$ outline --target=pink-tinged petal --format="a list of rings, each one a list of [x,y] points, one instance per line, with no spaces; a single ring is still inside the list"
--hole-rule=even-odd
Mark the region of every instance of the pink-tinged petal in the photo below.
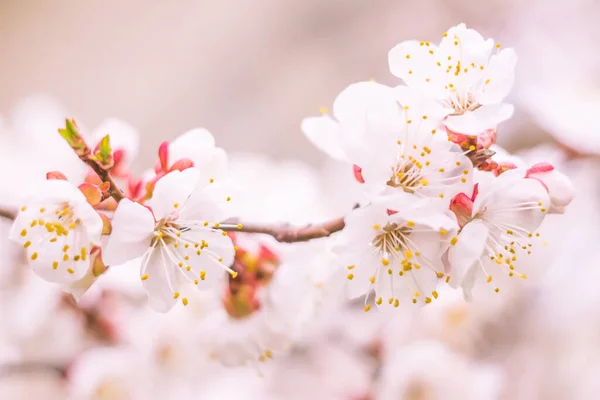
[[[112,224],[112,232],[107,245],[103,252],[103,260],[108,265],[119,265],[129,260],[142,256],[149,246],[153,235],[155,221],[151,212],[145,207],[128,199],[124,199],[120,203],[113,217]]]
[[[142,260],[140,275],[144,289],[148,296],[148,303],[156,312],[166,313],[174,306],[177,301],[179,290],[179,282],[175,274],[178,267],[169,260],[165,253],[165,250],[159,245],[144,256]]]
[[[477,135],[486,131],[487,129],[494,128],[500,123],[508,119],[513,115],[514,108],[511,104],[499,103],[501,104],[495,104],[482,106],[473,111],[468,111],[461,115],[449,116],[445,121],[445,125],[454,132],[469,135]]]
[[[157,174],[161,171],[168,171],[169,167],[169,143],[166,141],[161,143],[159,147],[158,152],[159,159],[156,165],[155,166],[155,170]]]
[[[342,133],[340,130],[339,124],[328,115],[324,115],[319,117],[313,117],[305,118],[302,122],[301,128],[304,134],[311,143],[318,149],[334,159],[339,160],[345,160],[345,154],[340,145],[339,140]]]
[[[102,191],[98,187],[98,186],[87,183],[84,183],[78,186],[79,189],[84,195],[89,204],[93,206],[99,204],[102,199]]]
[[[67,178],[62,172],[56,171],[51,171],[46,174],[46,179],[49,180],[67,180]]]
[[[479,219],[475,219],[464,227],[459,235],[456,243],[449,248],[448,255],[451,268],[451,277],[449,282],[452,287],[463,287],[469,290],[473,287],[473,280],[476,276],[469,270],[479,268],[477,260],[482,256],[489,233],[488,229],[483,221]]]
[[[168,217],[172,214],[178,211],[178,208],[183,205],[194,190],[196,186],[198,178],[194,168],[190,168],[182,172],[180,171],[173,171],[158,180],[153,191],[152,198],[147,202],[153,211],[156,221]]]
[[[360,183],[365,183],[364,177],[362,175],[362,168],[356,165],[353,165],[353,171],[355,179]]]

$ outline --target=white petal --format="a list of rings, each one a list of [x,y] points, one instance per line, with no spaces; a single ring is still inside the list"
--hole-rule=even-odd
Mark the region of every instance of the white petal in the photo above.
[[[222,231],[203,229],[185,232],[182,236],[184,239],[201,244],[203,240],[209,245],[203,249],[193,248],[190,247],[188,252],[181,246],[177,247],[183,259],[187,254],[189,257],[188,263],[191,269],[189,276],[193,280],[195,279],[199,281],[198,288],[204,289],[214,287],[224,279],[226,273],[224,268],[232,266],[235,256],[235,252],[233,243],[228,235],[222,235]],[[200,251],[200,256],[195,252]]]
[[[103,252],[103,261],[109,266],[121,264],[125,262],[143,255],[150,245],[154,229],[155,222],[151,212],[145,207],[128,199],[123,199],[119,204],[112,221],[112,232],[110,236],[108,244]]]
[[[148,202],[148,206],[151,208],[156,220],[168,217],[173,213],[177,211],[177,208],[183,205],[196,187],[198,177],[194,172],[190,167],[190,171],[184,174],[180,171],[173,171],[157,181],[152,197]]]
[[[147,278],[141,281],[148,296],[149,305],[155,310],[159,312],[167,312],[173,307],[177,300],[174,298],[174,294],[179,288],[178,280],[174,273],[177,267],[170,262],[159,245],[153,250],[148,252],[142,261],[140,276],[147,275]]]
[[[102,219],[89,203],[84,202],[78,204],[73,207],[73,210],[76,215],[82,222],[82,227],[86,232],[88,241],[93,245],[100,245],[101,237],[104,223],[103,223]]]
[[[341,135],[339,124],[330,117],[326,115],[318,117],[311,117],[305,118],[302,122],[301,128],[304,134],[314,146],[329,156],[337,160],[345,160],[345,154],[339,144],[339,135]]]
[[[449,248],[449,260],[451,267],[451,278],[449,282],[452,287],[465,286],[469,287],[472,282],[465,282],[465,278],[471,276],[468,271],[472,268],[478,268],[477,260],[482,256],[489,232],[483,221],[479,219],[475,219],[465,225],[462,230],[455,245]]]
[[[169,165],[171,165],[180,159],[186,158],[190,159],[195,163],[201,163],[205,156],[211,152],[215,147],[215,141],[213,135],[206,129],[202,128],[198,128],[185,132],[169,144],[168,151],[169,160]]]
[[[499,103],[503,101],[510,91],[514,82],[514,74],[517,57],[513,49],[504,49],[497,54],[491,57],[486,72],[489,82],[483,86],[483,93],[477,96],[478,102],[483,105]]]
[[[194,160],[194,166],[199,172],[198,180],[203,184],[209,183],[211,180],[219,182],[224,180],[227,175],[228,158],[226,152],[221,148],[215,148],[213,149],[207,149],[204,153],[202,157]]]
[[[179,214],[179,219],[184,220],[208,221],[212,224],[223,221],[231,216],[228,198],[229,198],[230,188],[222,183],[214,182],[216,183],[209,183],[203,187],[199,187],[193,192],[180,209]]]
[[[341,92],[335,100],[333,107],[333,113],[335,118],[344,125],[355,125],[360,126],[364,125],[367,116],[376,116],[380,117],[397,115],[399,111],[392,88],[384,85],[373,82],[358,82],[350,85]]]
[[[411,41],[406,41],[400,43],[390,50],[388,54],[388,60],[391,73],[401,79],[405,84],[426,94],[435,98],[442,96],[443,85],[440,85],[439,74],[443,68],[437,66],[439,49],[434,45],[425,46],[423,42]]]
[[[486,105],[482,106],[475,110],[466,112],[462,115],[450,116],[446,119],[445,124],[448,128],[454,132],[469,135],[477,135],[488,129],[496,127],[499,123],[508,119],[512,116],[514,109],[513,105],[502,103],[500,104]]]

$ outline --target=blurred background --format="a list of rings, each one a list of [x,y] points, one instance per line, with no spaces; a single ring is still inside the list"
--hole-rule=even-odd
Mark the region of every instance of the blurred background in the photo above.
[[[33,93],[47,93],[60,101],[68,112],[88,126],[97,126],[105,117],[118,117],[138,128],[143,140],[137,167],[147,164],[161,141],[171,139],[190,128],[204,126],[214,133],[219,144],[231,151],[251,151],[315,162],[321,157],[303,137],[298,126],[303,117],[318,113],[319,107],[330,105],[338,92],[352,81],[374,79],[388,84],[398,83],[388,70],[387,51],[399,41],[415,38],[434,41],[450,26],[463,22],[506,46],[515,47],[519,58],[517,80],[510,99],[518,105],[511,125],[503,125],[499,141],[510,148],[530,145],[545,139],[543,131],[553,128],[559,122],[539,123],[537,116],[573,110],[573,102],[580,98],[597,105],[599,54],[592,49],[600,29],[596,23],[600,7],[595,0],[549,1],[489,0],[478,2],[464,0],[378,1],[337,0],[295,2],[272,0],[149,2],[145,0],[89,2],[31,0],[25,1],[0,1],[0,52],[2,59],[0,82],[0,112],[5,116],[17,101]]]

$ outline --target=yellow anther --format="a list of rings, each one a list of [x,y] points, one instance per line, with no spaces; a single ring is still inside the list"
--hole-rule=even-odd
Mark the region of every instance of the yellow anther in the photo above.
[[[370,311],[371,307],[370,303],[369,305],[368,303],[366,306],[365,304],[364,311],[366,312]]]
[[[75,255],[74,257],[74,261],[78,262],[81,258],[79,255]]]
[[[74,274],[75,271],[71,268],[68,268],[67,271],[68,273],[73,274]]]
[[[369,278],[371,284],[374,284],[375,282],[375,276],[373,276]]]
[[[174,208],[178,208],[179,207],[179,203],[175,202],[173,206]]]
[[[375,224],[374,226],[373,224],[373,229],[377,230],[380,229],[380,225],[379,224]]]
[[[417,299],[415,298],[413,298],[412,301],[413,304],[416,304],[417,303]]]
[[[438,278],[442,278],[444,277],[444,273],[440,272],[437,272],[436,274]]]
[[[432,296],[436,299],[437,299],[439,295],[438,295],[437,291],[433,291],[432,294]]]
[[[27,210],[27,206],[22,206],[20,210],[23,212],[25,212]]]
[[[456,166],[460,166],[461,164],[461,162],[460,161],[456,161]]]
[[[498,42],[496,45],[496,48],[500,48],[501,46],[500,42],[499,44]]]
[[[233,279],[234,279],[238,276],[238,272],[233,271],[233,272],[230,273]]]
[[[410,59],[411,56],[408,54],[406,56],[407,59]]]
[[[466,183],[467,179],[466,181],[466,178],[462,177],[464,178],[461,178],[461,182],[463,183]]]
[[[348,268],[346,269],[351,270],[355,268],[355,265],[350,265],[346,267]]]
[[[392,304],[394,300],[394,298],[392,297],[388,299],[388,304]]]
[[[442,228],[439,232],[441,236],[445,236],[447,233],[447,231],[446,230]]]
[[[324,115],[328,113],[328,108],[323,106],[322,105],[319,109],[319,112]]]
[[[489,84],[491,80],[492,79],[487,79],[485,82],[485,84]]]
[[[22,237],[25,237],[27,235],[27,231],[26,229],[22,229],[21,233],[20,233]]]
[[[425,299],[425,303],[429,304],[430,302],[431,304],[432,299],[430,297],[426,297]]]
[[[23,246],[24,248],[28,248],[31,244],[31,241],[27,241]]]
[[[400,300],[396,299],[394,301],[394,307],[398,308],[397,307],[399,306],[399,301]]]
[[[147,280],[149,276],[147,275],[149,274],[145,274],[141,276],[141,280],[143,281]]]
[[[221,232],[222,236],[227,236],[227,232],[225,231],[223,231]]]
[[[444,198],[444,194],[442,193],[440,193],[439,196],[440,198]]]
[[[199,250],[196,251],[197,256],[200,256],[201,255],[201,251]]]
[[[177,291],[176,290],[173,294],[173,298],[176,299],[180,296],[180,293]]]
[[[208,226],[209,224],[209,223],[207,220],[205,223],[204,221],[204,226]]]
[[[212,179],[211,177],[209,180],[210,183],[213,183],[214,181],[213,177]]]
[[[191,266],[189,265],[185,267],[187,268],[186,269],[187,271],[191,271]]]
[[[437,132],[436,129],[434,129],[430,132],[433,134],[435,134]]]
[[[351,273],[347,275],[347,279],[350,280],[352,280],[354,278],[354,274]]]
[[[412,227],[416,226],[415,225],[415,222],[411,221],[407,221],[407,226]]]
[[[228,196],[227,198],[226,196],[226,201],[230,201],[231,199],[232,198]]]
[[[422,118],[424,120],[426,120],[428,118],[427,115],[423,115]]]
[[[59,262],[58,261],[54,261],[52,265],[53,269],[56,270],[58,268],[59,264]]]
[[[450,277],[451,276],[447,276],[445,280],[447,284],[448,282],[449,284]]]
[[[188,299],[184,297],[183,299],[182,297],[182,302],[184,306],[187,306],[188,304]]]
[[[206,271],[200,271],[200,278],[201,280],[205,280],[206,276]]]
[[[38,256],[38,254],[39,253],[35,252],[31,255],[31,260],[36,260]]]
[[[451,245],[455,245],[457,243],[458,239],[457,237],[453,237],[450,242]]]
[[[57,241],[57,239],[55,236],[53,239],[52,237],[49,241],[53,243]]]
[[[244,226],[240,223],[238,224],[237,225],[237,229],[241,230],[243,227]]]
[[[389,271],[387,271],[389,275],[392,275],[393,272],[391,268],[389,269],[387,270]]]
[[[184,258],[184,260],[187,260],[185,261],[189,260],[189,256],[186,255]]]
[[[426,179],[422,179],[421,178],[420,183],[423,186],[427,186],[428,184],[428,180]]]
[[[389,260],[385,258],[382,258],[381,261],[381,263],[385,266],[389,265]]]
[[[37,224],[38,223],[37,220],[33,220],[30,225],[30,227],[35,227]]]
[[[405,258],[408,259],[412,258],[413,256],[412,251],[408,249],[405,252]]]
[[[382,303],[382,298],[380,297],[376,300],[376,304],[379,305],[383,304]]]

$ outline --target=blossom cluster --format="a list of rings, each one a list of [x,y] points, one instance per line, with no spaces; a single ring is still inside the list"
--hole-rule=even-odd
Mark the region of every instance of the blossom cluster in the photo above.
[[[341,187],[314,187],[297,166],[265,166],[247,159],[236,167],[206,129],[194,129],[160,146],[155,165],[138,178],[129,171],[139,140],[128,126],[113,121],[89,136],[71,119],[59,133],[86,168],[81,174],[52,170],[20,204],[9,237],[22,246],[32,270],[44,280],[57,283],[83,305],[98,290],[112,292],[116,286],[129,284],[131,274],[153,310],[175,316],[184,312],[185,332],[168,332],[182,343],[176,356],[182,359],[189,348],[200,349],[206,359],[216,359],[227,365],[260,365],[300,343],[319,319],[338,312],[345,299],[361,298],[365,312],[377,307],[404,310],[458,294],[469,300],[502,292],[527,278],[533,255],[545,244],[538,230],[548,214],[564,212],[574,195],[569,179],[548,162],[525,163],[509,155],[495,144],[500,124],[512,116],[513,106],[504,102],[513,84],[516,59],[515,51],[504,48],[462,24],[446,31],[438,45],[425,41],[404,41],[389,51],[389,71],[399,79],[397,87],[370,81],[352,83],[337,96],[330,112],[322,107],[322,115],[302,120],[303,134],[319,149],[344,166],[336,175],[353,175],[353,187],[339,203],[330,192]],[[160,331],[161,320],[152,320],[152,326],[125,327],[107,335],[118,342],[124,336],[139,337],[137,330]],[[177,346],[157,349],[158,342],[147,344],[169,360]],[[277,234],[290,227],[276,224],[284,220],[300,227],[292,234]],[[117,316],[103,316],[108,326],[116,325]],[[267,175],[277,175],[275,181],[259,182]],[[453,356],[438,348],[436,352],[451,360]],[[300,229],[313,230],[300,240]],[[335,217],[334,222],[314,223]]]

